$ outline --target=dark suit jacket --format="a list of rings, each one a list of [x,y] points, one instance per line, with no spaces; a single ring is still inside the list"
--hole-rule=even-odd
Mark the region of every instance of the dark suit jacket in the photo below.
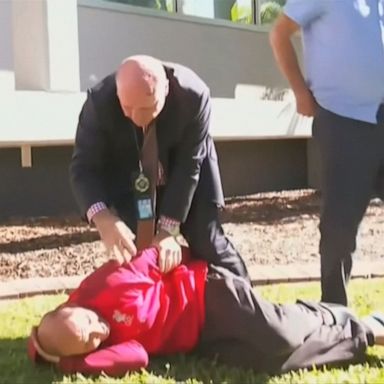
[[[205,83],[191,70],[181,65],[164,63],[169,83],[169,93],[164,107],[157,119],[157,129],[159,157],[164,169],[166,181],[158,213],[185,222],[192,200],[196,193],[199,197],[220,205],[224,204],[216,151],[209,132],[211,105],[209,90]],[[115,72],[88,91],[88,96],[80,114],[70,172],[71,182],[74,194],[83,216],[91,205],[101,200],[109,206],[113,206],[118,209],[133,198],[132,173],[139,170],[139,156],[135,141],[135,131],[142,136],[142,130],[124,115],[116,94]]]

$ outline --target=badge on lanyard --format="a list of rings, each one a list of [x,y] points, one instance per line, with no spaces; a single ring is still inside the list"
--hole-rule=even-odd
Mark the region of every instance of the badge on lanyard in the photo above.
[[[135,203],[136,207],[137,219],[139,220],[154,219],[153,200],[151,193],[150,182],[148,177],[142,172],[138,172],[140,173],[133,175],[133,183],[135,195]]]
[[[138,176],[135,178],[134,183],[134,187],[136,192],[141,193],[145,193],[145,192],[149,191],[150,184],[150,180],[143,174],[145,173],[140,172]]]

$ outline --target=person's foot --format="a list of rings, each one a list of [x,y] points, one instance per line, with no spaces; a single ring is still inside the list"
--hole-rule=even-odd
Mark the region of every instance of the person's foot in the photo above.
[[[370,315],[363,318],[361,320],[372,332],[374,336],[375,345],[379,345],[384,346],[384,313],[379,312],[375,312]]]

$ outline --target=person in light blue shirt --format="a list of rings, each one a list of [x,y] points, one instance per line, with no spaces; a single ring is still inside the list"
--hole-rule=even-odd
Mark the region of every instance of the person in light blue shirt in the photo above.
[[[313,137],[319,149],[321,175],[322,207],[319,227],[321,236],[320,241],[322,301],[347,304],[346,286],[352,270],[352,254],[356,247],[357,232],[371,198],[375,193],[383,199],[384,193],[384,5],[384,0],[288,0],[282,13],[275,23],[270,33],[270,42],[279,68],[290,84],[295,95],[298,113],[314,117],[313,128]],[[293,34],[301,30],[303,46],[303,72],[300,66],[292,41]]]

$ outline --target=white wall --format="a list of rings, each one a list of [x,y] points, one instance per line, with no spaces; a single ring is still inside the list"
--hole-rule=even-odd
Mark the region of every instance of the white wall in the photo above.
[[[115,69],[121,60],[128,55],[139,53],[151,54],[165,60],[179,62],[187,65],[199,73],[211,88],[214,97],[234,97],[235,85],[244,84],[285,87],[285,83],[275,66],[268,40],[268,31],[267,27],[238,25],[220,20],[210,20],[166,13],[143,8],[104,2],[100,0],[78,0],[79,5],[78,12],[81,90],[85,89]]]
[[[96,82],[115,69],[123,58],[133,53],[147,53],[166,60],[179,62],[188,65],[199,73],[211,88],[213,97],[234,97],[235,87],[240,84],[277,87],[287,87],[276,67],[268,41],[268,27],[238,25],[222,20],[215,20],[171,14],[154,10],[95,0],[78,0],[78,22],[81,90],[85,90]],[[12,0],[0,0],[0,89],[14,88],[14,64],[12,46]]]
[[[78,92],[80,87],[78,54],[77,0],[13,0],[12,5],[12,21],[15,79],[15,89],[20,90],[38,90],[60,92]]]

